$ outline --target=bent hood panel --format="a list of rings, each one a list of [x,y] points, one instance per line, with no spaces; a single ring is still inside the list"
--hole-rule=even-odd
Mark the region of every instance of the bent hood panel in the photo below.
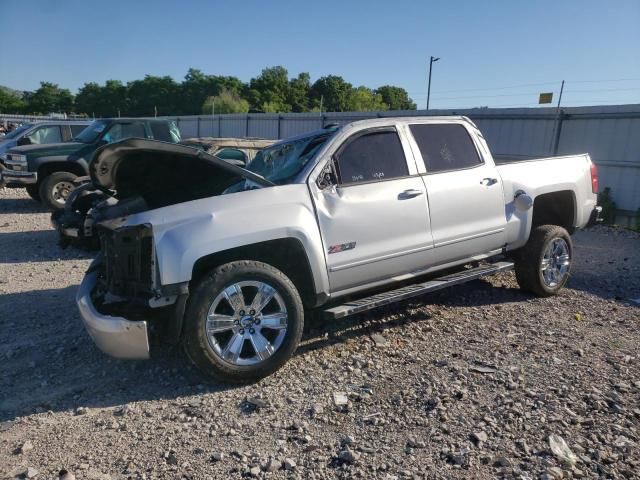
[[[129,184],[132,179],[125,174],[134,172],[147,173],[163,169],[169,174],[179,174],[180,171],[171,171],[171,167],[187,169],[194,168],[198,165],[205,165],[223,176],[249,179],[261,186],[272,186],[273,183],[256,174],[238,166],[196,149],[182,145],[159,141],[136,138],[131,138],[102,147],[97,150],[89,166],[90,175],[94,184],[106,189],[114,189],[120,191],[123,183]],[[137,164],[137,168],[131,165]]]

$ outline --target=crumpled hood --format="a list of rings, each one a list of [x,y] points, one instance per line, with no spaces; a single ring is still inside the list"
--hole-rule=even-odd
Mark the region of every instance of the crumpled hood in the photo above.
[[[252,181],[262,186],[273,186],[273,183],[258,175],[243,168],[194,148],[173,143],[137,138],[130,138],[99,148],[95,153],[89,165],[89,173],[94,185],[106,189],[121,191],[124,184],[130,185],[135,179],[131,175],[144,176],[151,176],[160,169],[167,168],[167,173],[175,175],[175,180],[179,181],[180,175],[188,171],[204,166],[211,172],[223,177],[234,178],[241,177]],[[183,187],[188,188],[188,184]]]

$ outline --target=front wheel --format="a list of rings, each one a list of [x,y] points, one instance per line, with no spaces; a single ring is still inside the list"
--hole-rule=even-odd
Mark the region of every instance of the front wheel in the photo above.
[[[70,172],[59,171],[51,173],[41,181],[39,189],[39,195],[42,201],[50,210],[54,211],[63,209],[67,198],[71,192],[76,186],[73,181],[78,177]]]
[[[555,295],[566,283],[569,277],[573,251],[573,247],[570,235],[563,227],[552,225],[542,225],[533,228],[527,243],[515,256],[515,266],[516,278],[521,289],[531,292],[539,296],[544,297]]]
[[[271,374],[281,367],[294,353],[302,335],[304,320],[304,312],[299,293],[289,278],[280,271],[265,263],[254,261],[236,261],[217,267],[197,284],[190,298],[185,315],[184,345],[187,355],[200,370],[215,379],[233,383],[245,383],[255,381]]]

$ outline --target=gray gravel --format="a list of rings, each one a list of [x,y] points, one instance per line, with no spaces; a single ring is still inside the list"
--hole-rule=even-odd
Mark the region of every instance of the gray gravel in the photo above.
[[[497,478],[638,478],[640,474],[640,307],[627,299],[640,297],[640,237],[635,233],[601,227],[576,234],[575,270],[568,287],[558,298],[540,299],[518,292],[512,272],[343,321],[309,325],[299,352],[281,371],[253,386],[232,387],[207,383],[186,361],[180,351],[156,351],[151,362],[113,361],[98,351],[82,328],[74,303],[75,290],[90,260],[83,252],[59,249],[47,214],[18,189],[0,192],[0,477],[56,478],[64,468],[67,478],[87,479],[154,478]]]

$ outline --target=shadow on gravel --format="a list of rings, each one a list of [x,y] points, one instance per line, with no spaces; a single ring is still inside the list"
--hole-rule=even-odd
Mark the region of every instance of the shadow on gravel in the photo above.
[[[10,199],[4,199],[0,200],[0,213],[6,213],[44,213],[48,211],[43,205],[29,198],[12,198]]]
[[[67,249],[65,250],[58,246],[58,233],[53,230],[41,230],[22,232],[3,232],[0,227],[0,263],[16,263],[43,262],[57,260],[88,258],[92,258],[91,253],[76,249]]]
[[[115,407],[131,402],[164,399],[172,400],[186,396],[216,392],[236,388],[232,385],[216,384],[208,381],[187,360],[180,348],[157,347],[152,352],[152,359],[147,361],[123,361],[112,359],[98,350],[84,329],[75,306],[76,285],[61,289],[50,289],[3,295],[0,299],[0,393],[0,421],[11,420],[19,416],[38,412],[74,410],[80,407],[99,408]],[[522,299],[522,294],[516,290],[497,288],[484,281],[477,281],[450,291],[427,295],[405,303],[389,306],[347,319],[330,322],[311,320],[296,356],[349,339],[370,335],[381,330],[401,328],[414,322],[429,321],[430,315],[422,306],[437,308],[442,305],[482,305]]]
[[[98,350],[86,332],[75,307],[76,285],[65,288],[42,290],[0,296],[0,422],[11,420],[19,416],[48,411],[75,410],[79,407],[102,408],[118,406],[131,402],[162,399],[175,399],[183,396],[227,390],[230,386],[210,383],[190,365],[180,349],[159,348],[154,350],[150,361],[121,361],[112,359]]]
[[[472,282],[422,296],[396,304],[378,308],[361,314],[334,321],[326,321],[319,318],[313,318],[306,322],[306,330],[302,340],[304,344],[299,348],[296,354],[302,354],[352,339],[368,336],[386,330],[400,329],[415,323],[427,321],[432,317],[428,310],[437,310],[442,307],[474,307],[493,306],[505,303],[521,301],[531,297],[517,289],[504,286],[500,287],[494,285],[484,278]]]

